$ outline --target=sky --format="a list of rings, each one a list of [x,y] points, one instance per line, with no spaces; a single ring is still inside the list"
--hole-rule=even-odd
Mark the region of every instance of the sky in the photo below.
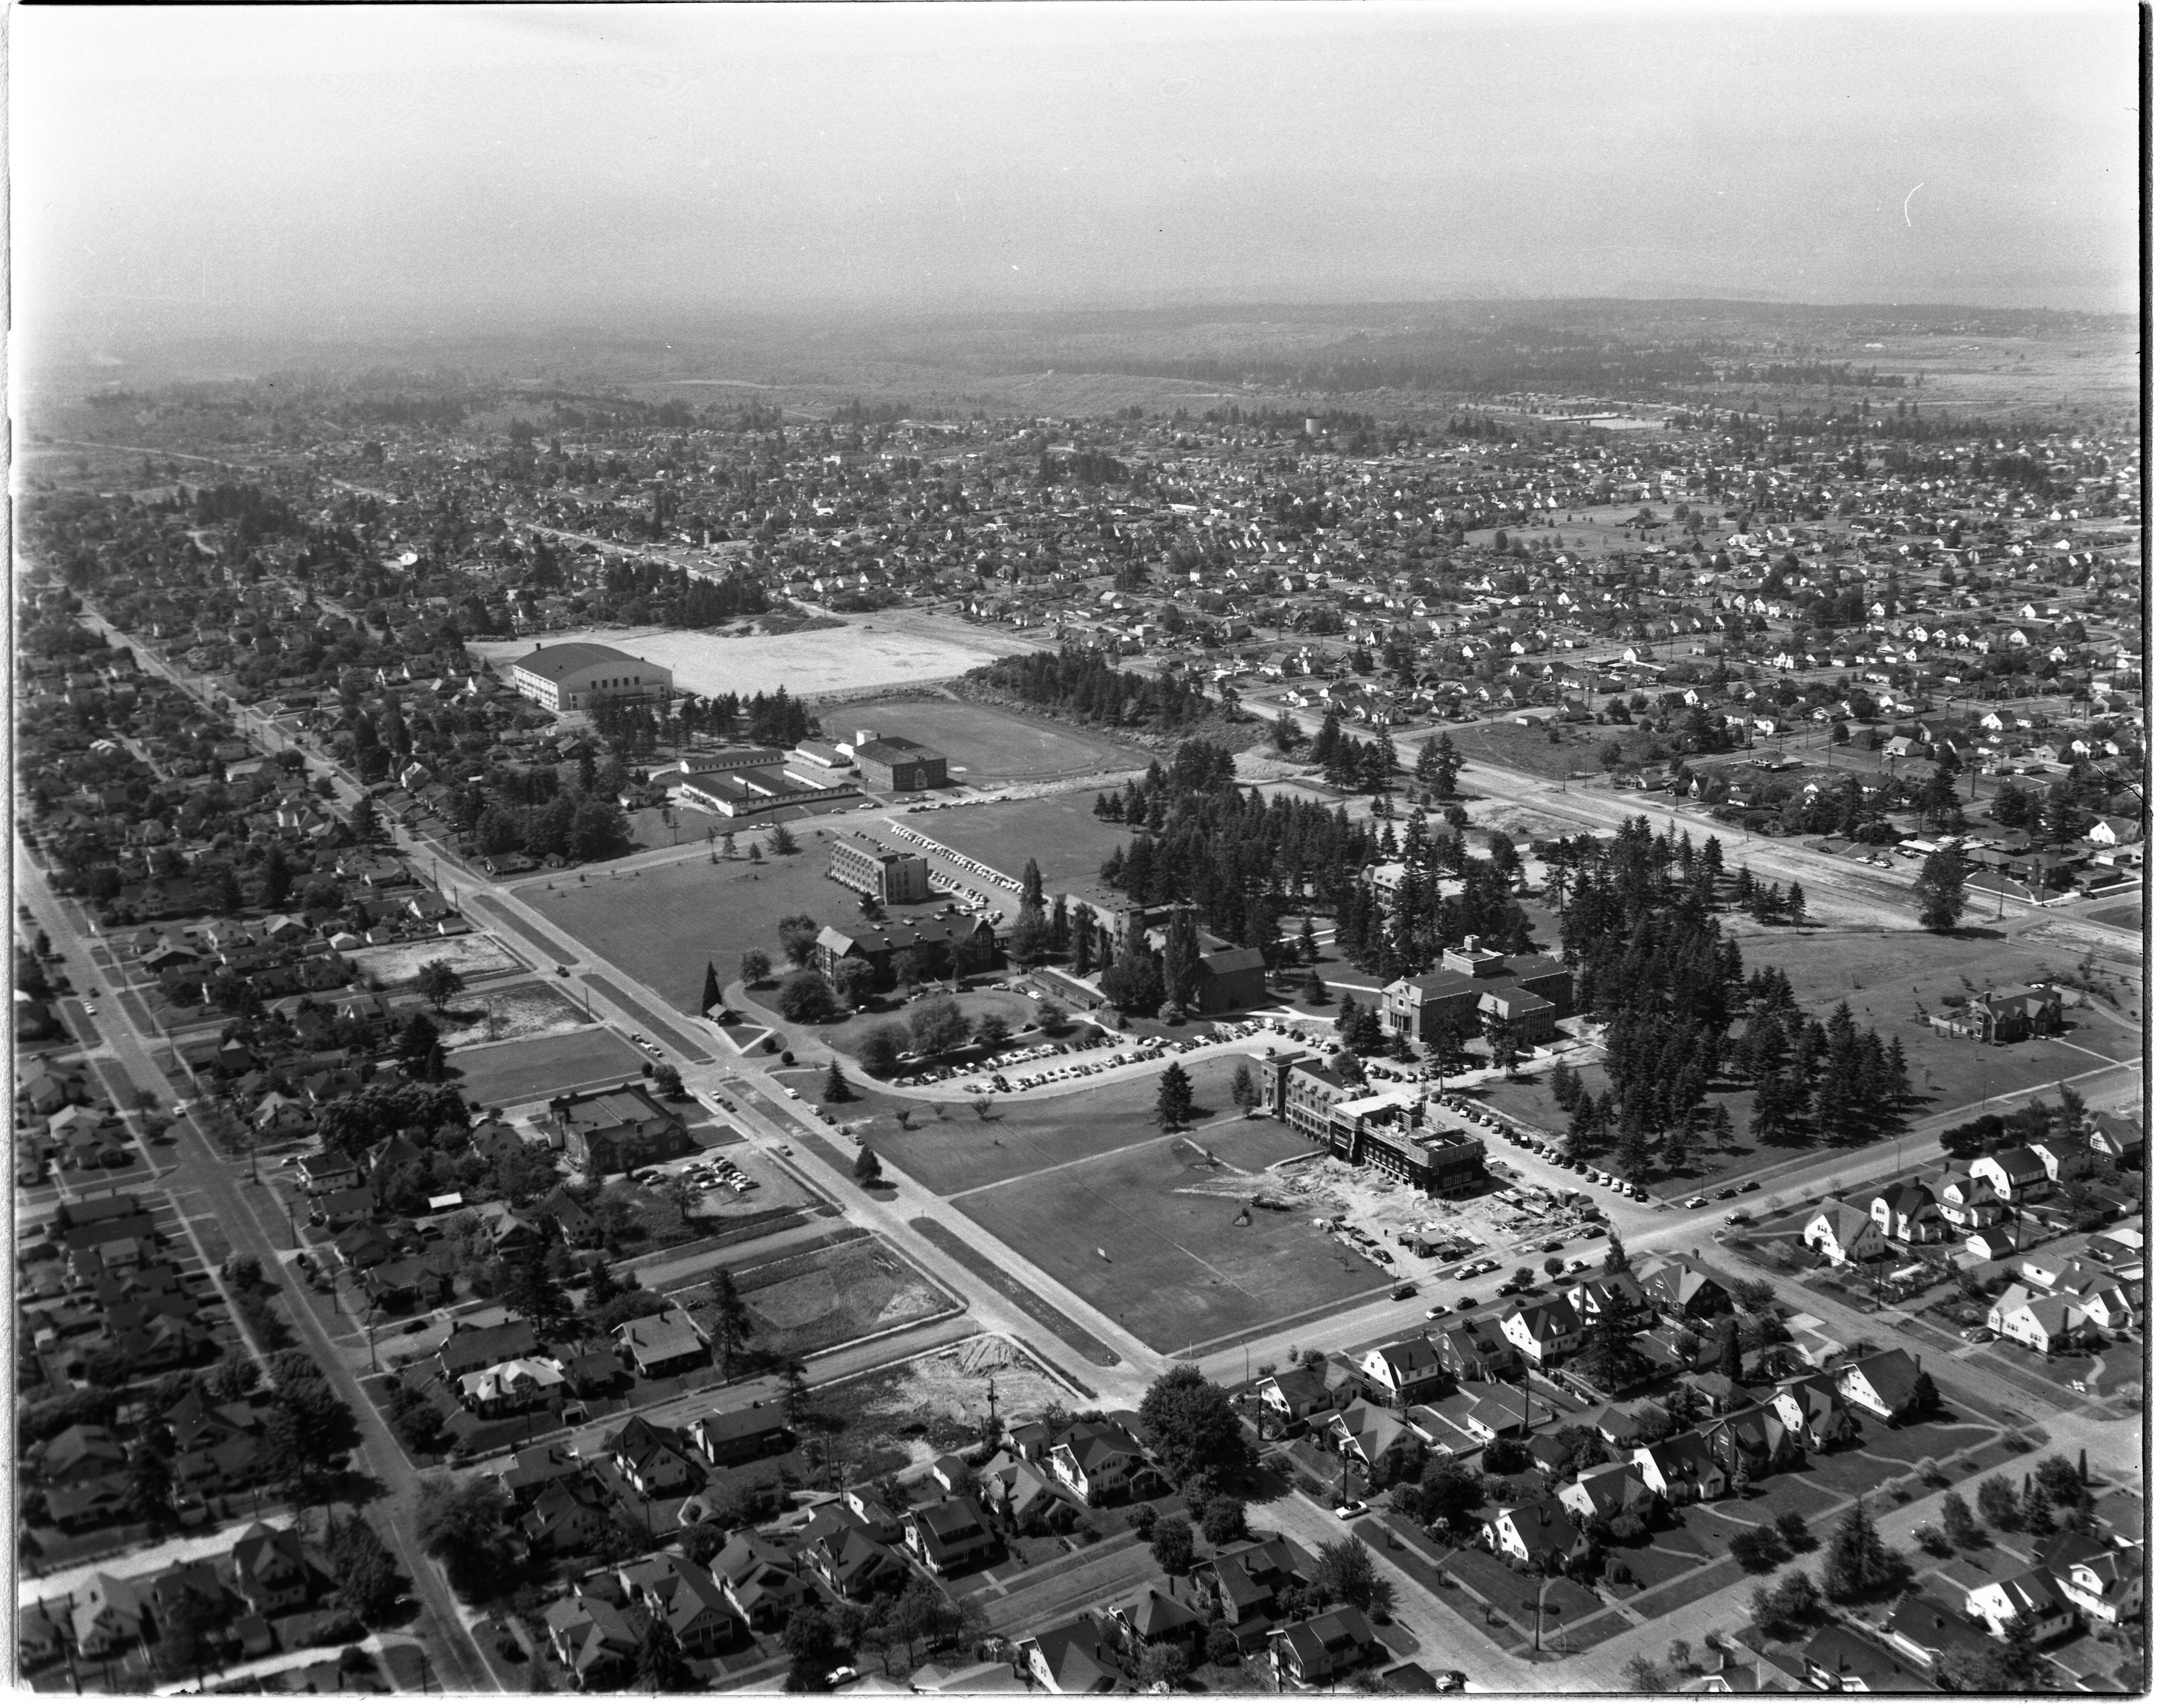
[[[18,334],[80,321],[341,327],[544,325],[607,315],[878,312],[1484,297],[1717,295],[2131,311],[2136,307],[2137,41],[2132,7],[1955,5],[1841,10],[1454,5],[1043,5],[16,9],[11,40],[11,186]]]

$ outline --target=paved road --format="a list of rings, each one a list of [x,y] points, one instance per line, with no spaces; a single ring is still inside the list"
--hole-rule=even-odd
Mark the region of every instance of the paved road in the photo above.
[[[462,1690],[493,1690],[504,1687],[483,1650],[472,1640],[441,1576],[418,1546],[416,1529],[421,1484],[418,1473],[297,1290],[298,1286],[286,1261],[296,1247],[276,1240],[271,1226],[278,1219],[263,1189],[244,1186],[233,1164],[216,1153],[190,1119],[178,1124],[159,1184],[198,1195],[214,1208],[219,1231],[236,1250],[253,1254],[287,1289],[287,1313],[300,1348],[311,1355],[353,1412],[360,1439],[358,1463],[384,1489],[364,1509],[392,1545],[421,1599],[421,1632],[447,1684]],[[18,893],[59,947],[89,963],[91,937],[79,926],[19,845],[16,864]],[[114,1003],[108,1012],[105,1047],[122,1064],[134,1084],[153,1090],[168,1109],[182,1095],[160,1069],[121,1004]]]

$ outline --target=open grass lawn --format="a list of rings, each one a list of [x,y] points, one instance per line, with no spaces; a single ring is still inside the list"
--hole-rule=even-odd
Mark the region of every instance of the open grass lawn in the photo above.
[[[947,756],[954,776],[978,787],[1015,781],[1038,781],[1092,773],[1123,766],[1143,771],[1153,756],[1101,732],[1028,715],[1002,706],[920,697],[847,704],[831,709],[823,717],[828,732],[868,727],[920,742]]]
[[[471,1047],[454,1053],[448,1065],[463,1076],[456,1083],[467,1099],[486,1107],[503,1107],[539,1100],[562,1088],[613,1078],[636,1078],[645,1059],[611,1031],[597,1028],[579,1033]]]
[[[941,1120],[923,1103],[864,1089],[859,1098],[829,1108],[870,1143],[880,1158],[942,1195],[953,1195],[1162,1137],[1152,1115],[1159,1090],[1159,1074],[1149,1072],[1135,1078],[1082,1085],[1068,1094],[1039,1099],[993,1098],[989,1120],[981,1120],[956,1083],[951,1088]],[[1192,1082],[1195,1105],[1192,1137],[1218,1153],[1233,1140],[1248,1154],[1262,1130],[1287,1138],[1287,1130],[1275,1124],[1238,1122],[1227,1091],[1237,1057],[1226,1056],[1183,1065]],[[1306,1147],[1287,1143],[1252,1165],[1257,1167]],[[911,1130],[901,1130],[895,1114],[903,1109],[911,1115]]]
[[[1701,1556],[1667,1551],[1656,1545],[1613,1546],[1606,1551],[1610,1560],[1624,1561],[1641,1590],[1651,1590],[1700,1566],[1703,1562]]]
[[[1572,772],[1597,771],[1596,750],[1603,741],[1617,740],[1624,745],[1629,732],[1624,727],[1588,725],[1587,740],[1581,739],[1574,726],[1526,727],[1505,720],[1491,720],[1469,725],[1448,726],[1455,746],[1464,758],[1555,780]],[[1464,782],[1464,790],[1474,795],[1474,782]],[[1560,735],[1559,741],[1551,740],[1553,729]]]
[[[860,919],[857,896],[828,876],[829,852],[818,828],[797,829],[803,851],[790,857],[711,862],[700,858],[594,880],[524,885],[519,895],[571,937],[645,984],[685,1014],[695,1012],[707,962],[717,967],[723,985],[739,978],[741,953],[761,948],[783,970],[777,934],[777,921],[792,914],[806,914],[821,924],[847,925]],[[736,833],[740,846],[767,839],[762,832],[746,828]],[[901,917],[920,910],[895,909]]]
[[[2068,1009],[2069,1029],[2058,1039],[2035,1039],[2002,1046],[1937,1036],[1918,1012],[1944,1013],[1943,998],[2012,988],[2072,969],[2076,956],[2057,947],[2017,938],[1971,935],[1944,937],[1921,931],[1827,927],[1799,931],[1763,927],[1726,916],[1725,931],[1738,942],[1748,968],[1773,963],[1787,973],[1800,1004],[1825,1015],[1839,1001],[1849,1003],[1856,1023],[1902,1039],[1914,1090],[1942,1110],[2093,1070],[2103,1064],[2064,1041],[2120,1060],[2139,1053],[2132,1029],[2092,1009]]]
[[[1127,827],[1096,819],[1092,812],[1095,792],[1083,790],[1022,801],[964,806],[899,818],[899,822],[929,838],[1016,879],[1029,856],[1038,861],[1049,889],[1097,880],[1102,861],[1131,834]],[[1146,756],[1139,755],[1136,768],[1143,768]]]
[[[1869,1430],[1864,1449],[1882,1457],[1914,1465],[1923,1459],[1932,1458],[1945,1466],[1954,1457],[1972,1452],[1994,1437],[1997,1431],[1989,1424],[1937,1418],[1889,1429],[1882,1427]]]
[[[804,1355],[937,1314],[953,1307],[955,1301],[931,1284],[880,1240],[865,1239],[734,1272],[734,1279],[753,1320],[759,1345],[783,1355]],[[683,1300],[709,1329],[710,1316],[708,1288],[684,1296]]]
[[[1391,1273],[1354,1255],[1301,1219],[1258,1210],[1245,1226],[1233,1225],[1259,1180],[1234,1173],[1236,1167],[1255,1168],[1294,1148],[1293,1136],[1270,1126],[1222,1128],[1201,1135],[1226,1166],[1212,1165],[1191,1138],[1164,1137],[1133,1149],[969,1194],[954,1205],[1156,1349],[1165,1352],[1250,1331],[1273,1321],[1390,1285]]]
[[[1651,1591],[1633,1602],[1633,1610],[1646,1621],[1685,1607],[1741,1581],[1747,1575],[1736,1560],[1726,1557],[1693,1576]]]

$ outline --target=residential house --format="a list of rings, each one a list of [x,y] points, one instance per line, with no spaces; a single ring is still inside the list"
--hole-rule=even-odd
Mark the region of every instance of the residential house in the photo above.
[[[1428,1339],[1420,1335],[1372,1349],[1362,1360],[1360,1370],[1375,1396],[1388,1406],[1402,1406],[1429,1399],[1445,1391],[1449,1379],[1435,1349]]]
[[[1937,1241],[1944,1236],[1945,1222],[1931,1192],[1921,1184],[1913,1181],[1892,1184],[1875,1192],[1868,1210],[1885,1239],[1908,1245]]]
[[[905,1545],[929,1571],[938,1576],[949,1577],[972,1571],[994,1561],[1001,1547],[973,1497],[960,1497],[915,1509],[905,1520]]]
[[[1330,1408],[1333,1401],[1324,1380],[1314,1370],[1298,1365],[1262,1380],[1258,1391],[1261,1404],[1288,1422],[1298,1422]]]
[[[1542,1570],[1557,1570],[1569,1560],[1585,1556],[1588,1545],[1570,1509],[1562,1500],[1546,1496],[1502,1507],[1480,1527],[1480,1540],[1495,1554]]]
[[[688,1311],[674,1306],[659,1313],[622,1323],[617,1329],[614,1340],[640,1377],[649,1379],[675,1374],[709,1361],[710,1344]]]
[[[544,1614],[549,1642],[558,1662],[573,1676],[581,1690],[607,1689],[626,1684],[634,1665],[648,1617],[642,1607],[624,1607],[581,1590],[550,1605]]]
[[[525,1318],[510,1318],[494,1327],[478,1328],[462,1319],[453,1321],[436,1351],[436,1364],[446,1381],[455,1382],[463,1375],[514,1360],[531,1356],[540,1349],[533,1324]]]
[[[1711,1320],[1730,1313],[1733,1307],[1727,1290],[1722,1282],[1684,1258],[1665,1258],[1645,1261],[1639,1275],[1639,1284],[1650,1303],[1670,1321],[1683,1324]]]
[[[1134,1658],[1153,1645],[1164,1643],[1178,1649],[1192,1664],[1202,1659],[1207,1623],[1190,1606],[1149,1585],[1131,1602],[1111,1608],[1108,1618],[1120,1647]]]
[[[1634,1450],[1633,1461],[1649,1489],[1673,1505],[1720,1498],[1728,1485],[1728,1474],[1710,1450],[1709,1444],[1699,1431],[1689,1431]]]
[[[1919,1362],[1902,1348],[1873,1354],[1835,1371],[1837,1391],[1851,1406],[1883,1421],[1894,1422],[1917,1414],[1924,1406],[1930,1380],[1923,1378]]]
[[[1465,1318],[1454,1326],[1440,1329],[1432,1341],[1442,1368],[1457,1383],[1508,1379],[1518,1375],[1523,1365],[1520,1349],[1505,1334],[1496,1318]]]
[[[1813,1454],[1849,1438],[1856,1427],[1835,1380],[1823,1371],[1813,1371],[1778,1383],[1771,1404],[1799,1446]]]
[[[1804,1243],[1836,1266],[1879,1262],[1890,1254],[1882,1231],[1867,1209],[1838,1199],[1829,1203],[1806,1224],[1803,1235]]]
[[[2014,1205],[2047,1195],[2052,1184],[2045,1162],[2027,1146],[2021,1146],[1972,1160],[1968,1168],[1974,1180],[1984,1179],[1991,1187],[1997,1200]]]
[[[1981,1621],[1995,1638],[2003,1638],[2011,1622],[2020,1620],[2034,1639],[2041,1643],[2067,1633],[2074,1626],[2073,1606],[2060,1594],[2053,1576],[2042,1570],[2033,1570],[1977,1586],[1966,1592],[1964,1610],[1971,1618]]]
[[[599,1447],[601,1456],[611,1458],[618,1472],[640,1495],[648,1498],[671,1494],[691,1486],[696,1480],[682,1432],[674,1427],[655,1424],[641,1415],[632,1416],[622,1427],[602,1437]]]
[[[1019,1648],[1019,1659],[1032,1684],[1053,1695],[1121,1694],[1128,1688],[1117,1646],[1107,1640],[1092,1615],[1082,1614],[1071,1621],[1024,1639]]]
[[[1650,1316],[1654,1308],[1643,1284],[1630,1271],[1622,1270],[1611,1273],[1590,1272],[1568,1289],[1566,1297],[1581,1319],[1584,1333],[1607,1317],[1633,1325]]]
[[[1364,1614],[1351,1607],[1344,1607],[1287,1626],[1273,1635],[1268,1649],[1277,1680],[1283,1685],[1306,1690],[1333,1685],[1391,1656],[1377,1639]]]
[[[710,1575],[742,1621],[753,1628],[782,1628],[794,1612],[816,1603],[816,1596],[809,1583],[795,1571],[792,1556],[778,1544],[752,1531],[736,1531],[710,1563]]]
[[[2139,1545],[2109,1545],[2095,1539],[2067,1531],[2047,1549],[2042,1561],[2062,1597],[2093,1621],[2113,1628],[2140,1617],[2145,1604],[2146,1571],[2144,1550]]]
[[[2047,1355],[2072,1349],[2092,1338],[2089,1319],[2073,1295],[2035,1293],[2019,1283],[2011,1285],[1989,1307],[1986,1325],[2002,1338],[2014,1340]]]
[[[1046,1462],[1049,1470],[1087,1504],[1098,1506],[1134,1493],[1137,1485],[1159,1481],[1139,1442],[1119,1425],[1082,1423],[1072,1425],[1051,1450]]]
[[[1631,1461],[1600,1465],[1582,1472],[1557,1491],[1559,1500],[1581,1525],[1600,1521],[1607,1524],[1628,1514],[1644,1520],[1655,1508],[1655,1496]]]
[[[1582,1339],[1582,1326],[1577,1313],[1565,1298],[1515,1300],[1500,1318],[1500,1329],[1530,1362],[1541,1366],[1552,1365],[1578,1348]]]
[[[702,1454],[715,1467],[734,1466],[785,1453],[792,1442],[792,1436],[779,1411],[754,1404],[735,1411],[707,1414],[689,1426],[689,1437]]]
[[[320,1564],[310,1560],[304,1540],[294,1530],[276,1530],[259,1522],[250,1526],[232,1545],[228,1561],[233,1588],[251,1612],[266,1617],[307,1604],[329,1580]]]

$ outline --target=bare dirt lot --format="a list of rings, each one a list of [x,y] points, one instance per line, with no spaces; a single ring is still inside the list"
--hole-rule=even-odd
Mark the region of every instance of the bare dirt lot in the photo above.
[[[380,979],[385,987],[410,983],[423,966],[437,960],[447,962],[467,980],[520,968],[523,964],[492,936],[478,933],[453,938],[421,938],[382,947],[355,951],[348,957],[362,974]]]
[[[876,617],[850,619],[845,627],[777,636],[748,636],[658,627],[600,627],[549,634],[543,643],[594,641],[663,665],[673,672],[676,688],[703,694],[770,693],[782,686],[798,695],[950,678],[1012,651],[1030,649],[999,634],[980,641],[943,634],[913,632]],[[500,664],[533,649],[530,638],[472,643],[472,650]]]
[[[584,1029],[592,1022],[556,988],[535,982],[452,998],[439,1023],[441,1041],[447,1050],[473,1044],[559,1035]]]

